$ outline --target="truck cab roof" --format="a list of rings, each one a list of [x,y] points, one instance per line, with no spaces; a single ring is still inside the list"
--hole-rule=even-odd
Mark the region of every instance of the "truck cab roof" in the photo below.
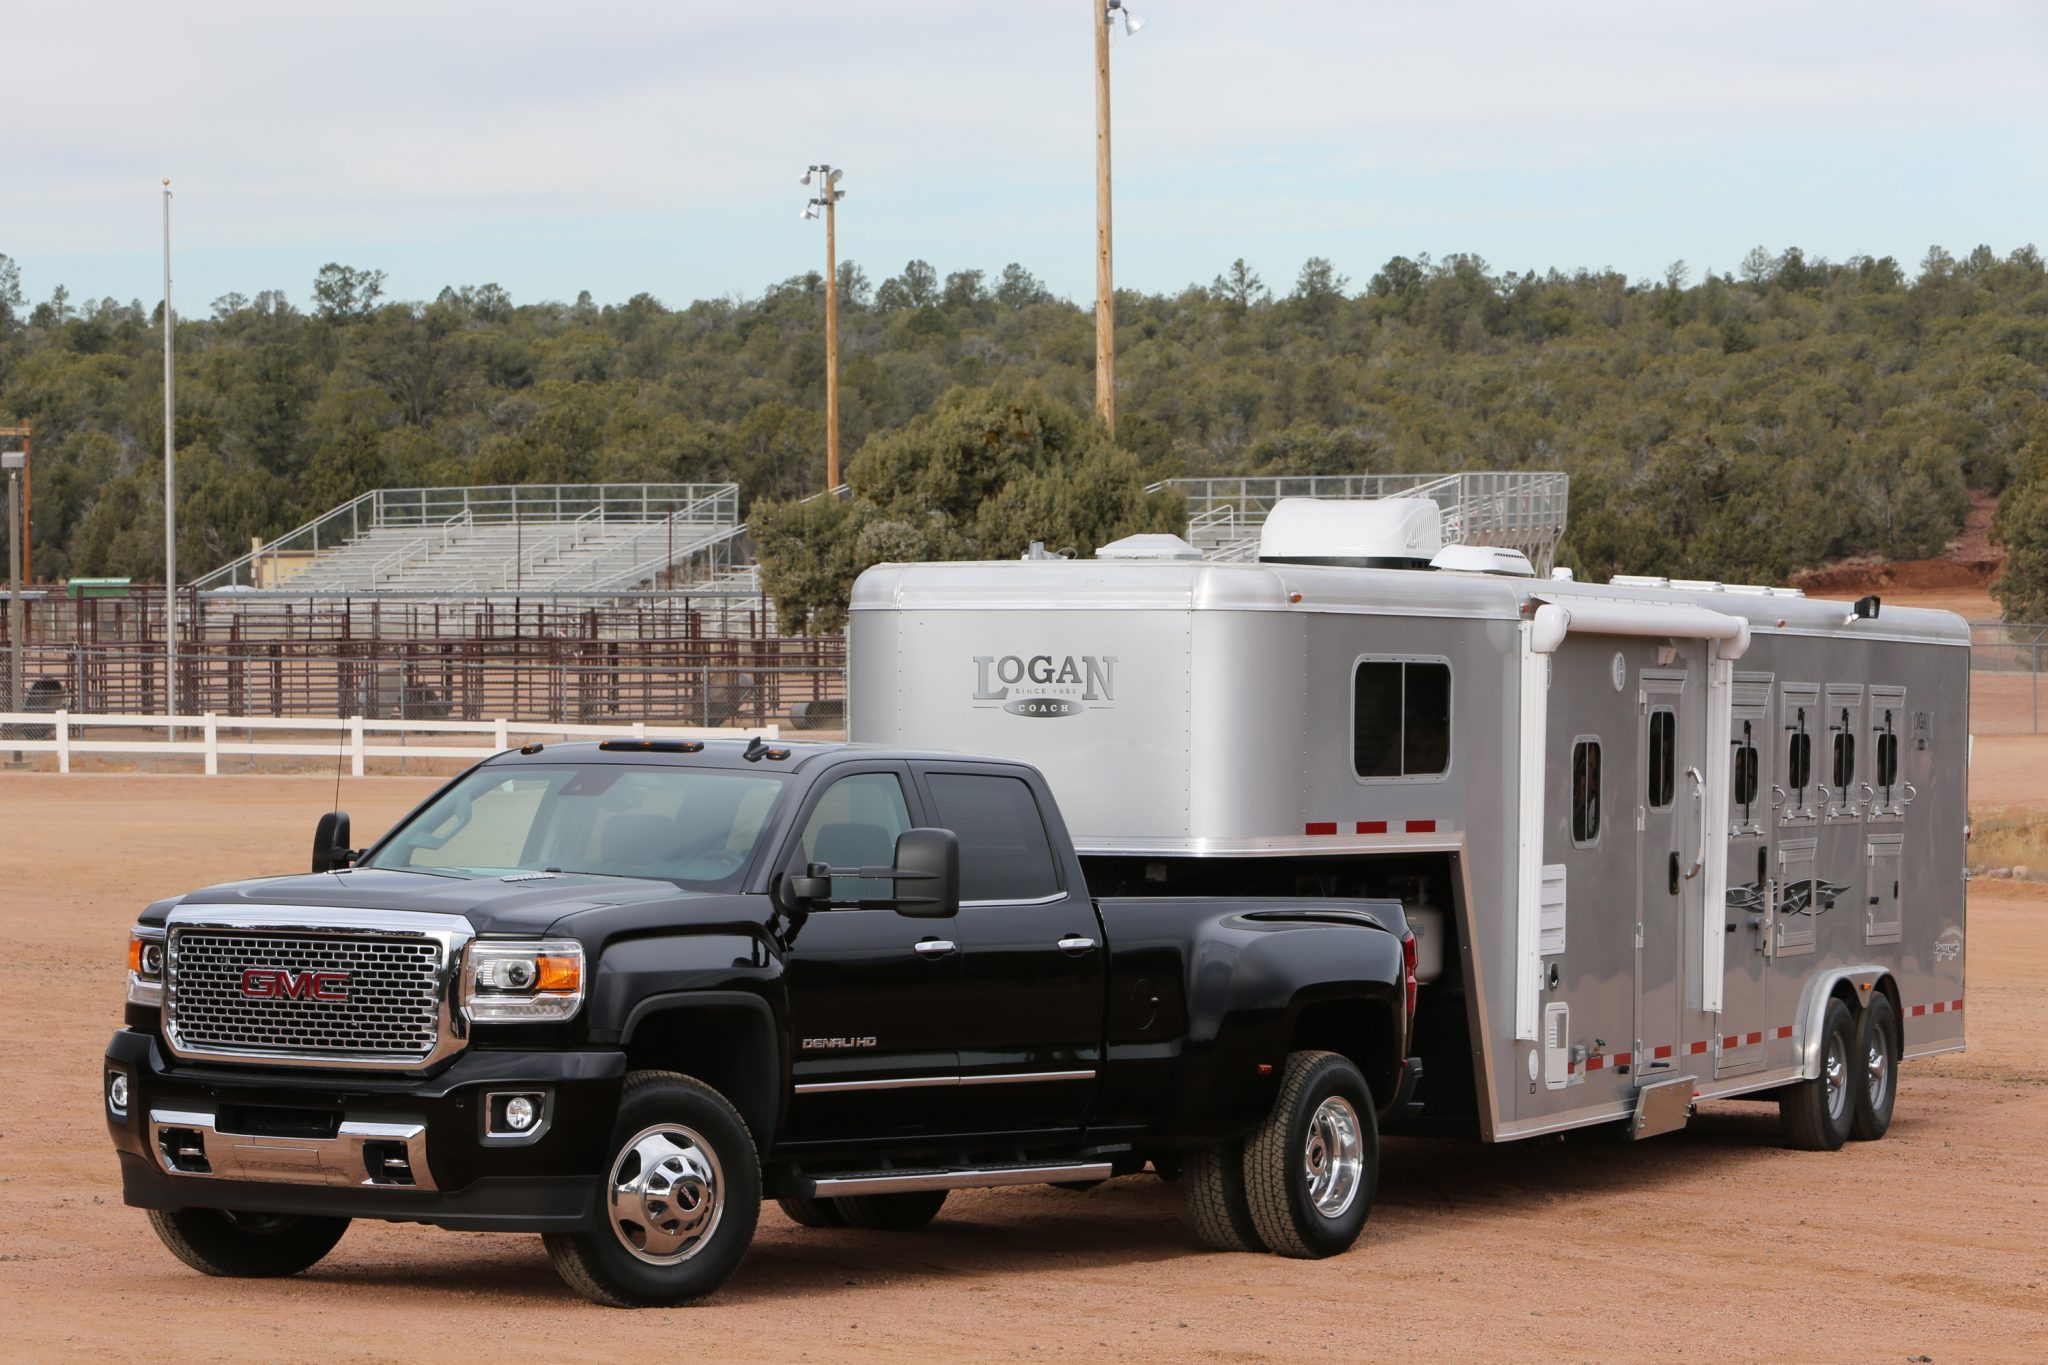
[[[885,759],[893,761],[966,760],[1012,766],[1029,766],[1017,760],[994,759],[958,752],[836,741],[757,741],[753,739],[682,739],[653,736],[642,738],[626,732],[613,739],[529,745],[507,751],[484,761],[488,766],[574,762],[609,762],[705,768],[791,772],[810,770],[844,759]]]

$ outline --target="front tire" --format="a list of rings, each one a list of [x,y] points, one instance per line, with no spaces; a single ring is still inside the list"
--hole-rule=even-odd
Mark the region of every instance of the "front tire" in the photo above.
[[[1278,1097],[1269,1116],[1244,1143],[1244,1181],[1251,1219],[1264,1243],[1277,1254],[1303,1259],[1331,1257],[1350,1249],[1364,1230],[1376,1190],[1379,1150],[1374,1107],[1363,1076],[1349,1060],[1335,1053],[1307,1051],[1288,1055]]]
[[[148,1211],[149,1221],[166,1247],[186,1265],[208,1276],[236,1278],[280,1278],[300,1273],[322,1260],[340,1240],[349,1225],[349,1218],[189,1209]]]
[[[1853,1065],[1855,1102],[1851,1138],[1864,1141],[1881,1139],[1890,1127],[1896,1096],[1899,1055],[1899,1035],[1896,1013],[1888,997],[1874,991],[1858,1022],[1858,1041],[1853,1056],[1862,1066]]]
[[[597,1303],[615,1307],[669,1306],[699,1300],[720,1288],[740,1265],[754,1234],[762,1201],[758,1154],[743,1119],[721,1094],[701,1082],[672,1072],[642,1071],[627,1076],[600,1191],[599,1226],[587,1232],[545,1235],[544,1242],[556,1270],[573,1289]]]
[[[1856,1031],[1846,1006],[1838,999],[1829,1000],[1822,1021],[1819,1076],[1785,1087],[1780,1093],[1781,1122],[1787,1144],[1798,1150],[1833,1151],[1841,1149],[1851,1132],[1855,1117],[1854,1093],[1858,1086],[1852,1067],[1858,1057],[1855,1048]]]

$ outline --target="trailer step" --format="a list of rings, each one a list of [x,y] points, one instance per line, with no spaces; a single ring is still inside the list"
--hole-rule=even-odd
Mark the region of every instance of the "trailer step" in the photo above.
[[[1661,1079],[1642,1085],[1636,1092],[1636,1106],[1630,1122],[1629,1134],[1632,1139],[1639,1140],[1684,1128],[1690,1117],[1694,1101],[1696,1077],[1686,1075]]]
[[[831,1197],[1109,1179],[1113,1171],[1112,1163],[1104,1160],[1075,1163],[1033,1164],[962,1169],[892,1170],[817,1178],[808,1182],[812,1196]]]

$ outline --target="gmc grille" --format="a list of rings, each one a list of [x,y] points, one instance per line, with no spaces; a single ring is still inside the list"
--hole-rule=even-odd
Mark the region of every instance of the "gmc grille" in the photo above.
[[[347,935],[324,936],[239,930],[181,929],[170,934],[165,1012],[167,1033],[174,1048],[185,1053],[272,1054],[299,1059],[331,1059],[344,1066],[354,1062],[427,1059],[435,1050],[440,1034],[442,945],[432,939]]]

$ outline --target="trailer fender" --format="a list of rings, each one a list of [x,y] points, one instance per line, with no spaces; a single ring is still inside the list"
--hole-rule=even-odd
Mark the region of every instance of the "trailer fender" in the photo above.
[[[1796,1036],[1798,1074],[1803,1079],[1813,1079],[1820,1074],[1820,1042],[1826,1008],[1831,999],[1839,997],[1850,1003],[1852,1014],[1859,1016],[1872,993],[1881,990],[1892,997],[1896,1008],[1896,991],[1888,969],[1874,965],[1858,965],[1817,972],[1807,980],[1797,1015],[1798,1029]]]

